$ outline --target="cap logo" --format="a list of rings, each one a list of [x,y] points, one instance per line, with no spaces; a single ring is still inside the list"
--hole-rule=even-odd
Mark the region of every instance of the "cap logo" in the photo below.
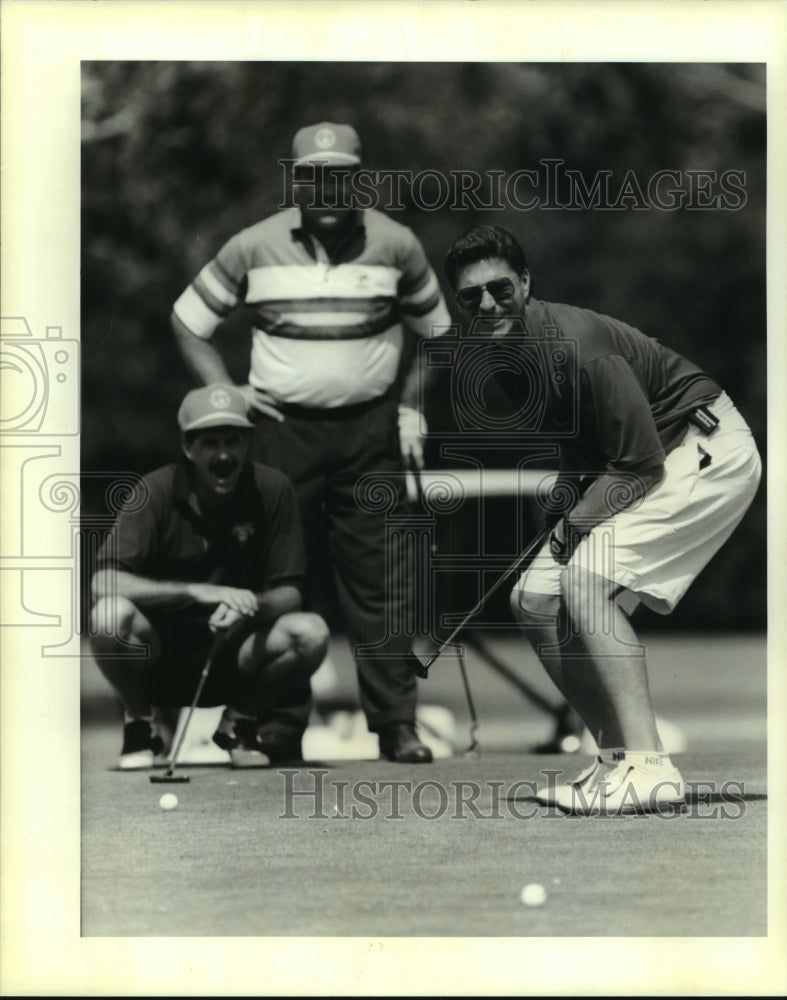
[[[337,138],[334,130],[326,127],[321,127],[315,134],[314,141],[316,146],[320,149],[328,149],[334,146]]]
[[[224,410],[230,405],[230,396],[225,390],[218,388],[212,391],[209,398],[212,406],[218,410]]]

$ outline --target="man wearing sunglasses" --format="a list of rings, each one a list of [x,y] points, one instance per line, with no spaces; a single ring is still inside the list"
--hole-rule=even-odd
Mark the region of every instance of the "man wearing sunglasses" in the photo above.
[[[177,341],[188,364],[205,383],[229,381],[227,369],[211,338],[222,320],[242,302],[254,311],[249,381],[243,388],[251,417],[257,424],[255,457],[285,472],[295,485],[306,542],[309,580],[320,570],[327,535],[337,598],[356,661],[362,705],[371,731],[379,734],[381,755],[396,762],[423,763],[433,758],[415,732],[416,682],[405,660],[410,641],[401,628],[406,595],[401,580],[391,575],[397,556],[387,551],[385,512],[355,495],[360,478],[370,473],[385,477],[402,502],[402,453],[423,465],[416,368],[398,382],[405,327],[425,338],[451,324],[435,275],[414,232],[380,212],[360,205],[356,183],[360,161],[360,140],[351,125],[324,122],[299,129],[293,140],[292,187],[296,204],[234,235],[204,267],[175,303],[172,321]],[[298,743],[311,707],[306,702],[293,717],[292,741]]]
[[[720,386],[693,363],[629,325],[592,311],[533,299],[524,250],[513,235],[500,227],[478,226],[463,234],[448,251],[444,266],[462,316],[481,357],[491,343],[503,346],[500,385],[521,414],[519,430],[533,445],[559,441],[560,469],[548,519],[549,537],[512,592],[512,609],[552,680],[588,728],[600,749],[588,769],[565,783],[548,783],[537,791],[538,800],[576,814],[612,814],[673,808],[684,800],[685,783],[660,742],[649,690],[646,660],[628,617],[640,602],[663,615],[672,611],[697,575],[737,526],[755,495],[761,472],[760,459],[750,429]],[[486,378],[489,359],[478,363]]]

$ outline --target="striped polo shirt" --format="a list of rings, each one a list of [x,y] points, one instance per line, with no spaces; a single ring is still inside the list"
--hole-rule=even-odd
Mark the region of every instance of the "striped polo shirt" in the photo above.
[[[200,272],[175,303],[174,312],[185,327],[197,336],[207,340],[230,311],[242,301],[255,311],[249,383],[267,391],[280,402],[326,408],[367,401],[385,393],[396,377],[403,341],[403,321],[421,337],[441,335],[451,322],[434,273],[417,238],[410,229],[373,209],[360,212],[355,227],[330,258],[321,244],[302,228],[300,210],[293,206],[235,234]]]

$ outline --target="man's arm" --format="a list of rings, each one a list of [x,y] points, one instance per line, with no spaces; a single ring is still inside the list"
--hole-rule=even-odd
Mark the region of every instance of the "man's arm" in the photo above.
[[[550,547],[553,557],[560,563],[565,565],[584,536],[598,525],[629,507],[643,497],[662,480],[665,466],[661,463],[638,473],[621,474],[607,473],[595,480],[572,510],[553,525],[549,538]]]
[[[597,476],[576,504],[553,528],[549,539],[553,555],[561,564],[567,562],[577,545],[593,528],[634,504],[654,488],[663,479],[665,455],[651,411],[649,402],[629,363],[622,356],[610,354],[596,360],[580,373],[578,415],[582,428],[595,438],[604,468],[596,471]]]
[[[241,235],[235,235],[223,246],[215,258],[206,264],[178,298],[173,307],[171,322],[176,341],[188,367],[205,385],[219,382],[232,384],[232,380],[221,355],[211,342],[215,330],[242,301],[247,277],[247,257]],[[247,384],[239,387],[245,396],[250,416],[264,414],[278,420],[283,419],[274,399],[262,390]]]
[[[605,473],[593,482],[566,517],[567,522],[581,526],[583,533],[588,533],[592,528],[630,506],[644,496],[662,480],[665,466],[661,463],[648,469],[634,473]]]
[[[443,335],[450,327],[451,319],[434,273],[428,262],[422,246],[415,235],[411,233],[401,266],[403,274],[399,288],[399,302],[404,323],[420,338],[430,338]],[[416,347],[411,365],[403,380],[399,408],[399,429],[401,450],[404,457],[412,456],[417,466],[421,469],[424,464],[423,449],[426,426],[421,409],[439,374],[434,368],[423,366],[423,353]]]
[[[118,596],[125,597],[140,608],[175,608],[198,604],[209,606],[226,606],[240,615],[255,615],[258,610],[258,597],[249,590],[207,583],[156,580],[117,569],[102,569],[95,573],[92,580],[92,594],[94,600]]]
[[[225,365],[218,351],[210,341],[216,329],[238,305],[242,299],[246,268],[242,240],[236,235],[224,245],[216,256],[204,266],[175,301],[171,316],[171,323],[177,343],[188,366],[197,377],[206,384],[231,381]]]
[[[260,606],[260,614],[272,620],[284,614],[301,610],[302,604],[302,589],[305,573],[305,556],[301,523],[295,491],[291,481],[279,471],[270,469],[261,475],[257,466],[256,477],[257,486],[265,502],[264,522],[268,533],[266,549],[261,561],[265,568],[265,573],[261,581],[262,590],[257,595]]]
[[[256,594],[258,609],[254,618],[262,622],[272,622],[285,614],[299,611],[302,606],[301,594],[298,588],[293,585],[281,585]]]
[[[193,374],[206,385],[218,382],[232,385],[232,380],[220,353],[211,341],[198,336],[190,331],[173,311],[171,318],[171,323],[176,341],[187,365]],[[281,422],[284,418],[275,401],[268,393],[249,384],[238,387],[245,397],[248,410],[252,420],[254,414],[263,414]]]
[[[257,603],[257,611],[250,615],[245,615],[223,603],[218,606],[209,620],[209,625],[213,630],[226,629],[246,617],[248,627],[242,631],[244,635],[272,625],[282,615],[301,610],[301,595],[296,587],[288,585],[283,585],[254,595]]]
[[[424,441],[427,431],[426,423],[422,408],[438,377],[439,371],[435,367],[423,365],[423,353],[417,347],[412,363],[403,380],[398,415],[400,446],[402,454],[406,459],[411,455],[418,468],[424,467]]]
[[[423,364],[423,355],[417,345],[412,362],[402,381],[400,404],[414,410],[420,410],[428,397],[442,370],[434,366],[427,366]]]
[[[635,503],[660,482],[663,476],[665,455],[648,401],[628,362],[620,355],[606,355],[587,367],[580,377],[580,396],[579,419],[587,434],[591,432],[596,439],[603,466],[594,471],[597,476],[568,515],[569,520],[581,519],[592,527]]]
[[[232,381],[220,353],[211,341],[198,336],[186,327],[173,311],[171,318],[171,323],[177,344],[186,363],[192,373],[206,385],[216,382],[231,383]]]

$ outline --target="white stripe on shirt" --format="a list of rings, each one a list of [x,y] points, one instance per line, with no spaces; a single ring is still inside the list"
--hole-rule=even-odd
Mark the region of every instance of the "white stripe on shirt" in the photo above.
[[[204,302],[192,285],[189,285],[175,302],[173,309],[178,318],[188,330],[201,339],[210,339],[221,320]]]

